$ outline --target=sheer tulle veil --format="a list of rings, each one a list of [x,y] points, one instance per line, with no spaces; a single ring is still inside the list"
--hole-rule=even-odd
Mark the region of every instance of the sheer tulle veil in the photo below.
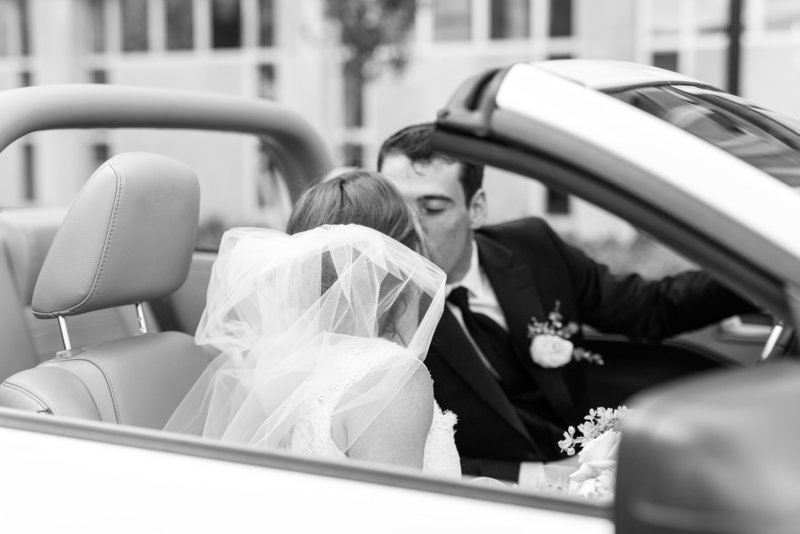
[[[209,285],[206,306],[195,335],[196,343],[213,347],[219,354],[178,407],[165,429],[233,442],[280,448],[286,445],[296,421],[303,417],[319,388],[339,373],[347,373],[348,362],[358,355],[369,354],[370,347],[394,343],[398,354],[360,383],[356,394],[346,395],[335,411],[340,414],[358,408],[363,426],[347,433],[347,449],[422,364],[444,305],[445,274],[427,259],[380,232],[358,225],[330,225],[291,235],[278,231],[253,228],[233,228],[224,235]]]

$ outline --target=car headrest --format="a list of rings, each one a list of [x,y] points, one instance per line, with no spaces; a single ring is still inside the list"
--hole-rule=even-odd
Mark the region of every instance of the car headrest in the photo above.
[[[42,318],[73,315],[100,309],[161,298],[179,288],[187,276],[197,232],[199,207],[199,183],[193,171],[181,163],[159,155],[144,153],[123,153],[113,157],[99,167],[82,188],[55,236],[43,264],[33,293],[32,304],[34,315]]]
[[[11,209],[0,212],[0,248],[5,254],[22,305],[30,305],[37,277],[56,231],[64,218],[67,209],[60,207],[35,207],[37,208]]]

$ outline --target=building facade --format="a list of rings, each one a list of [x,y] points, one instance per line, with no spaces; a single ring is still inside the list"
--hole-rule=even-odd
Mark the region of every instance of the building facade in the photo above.
[[[358,162],[373,169],[378,145],[390,132],[411,123],[431,120],[461,80],[480,71],[512,62],[574,57],[628,60],[662,66],[725,87],[729,0],[420,0],[409,46],[410,62],[401,73],[386,68],[366,87],[362,126],[344,127],[341,63],[334,24],[326,19],[323,0],[0,0],[0,91],[28,85],[64,83],[105,83],[167,87],[275,99],[299,110],[325,136],[342,164]],[[254,138],[230,134],[140,130],[37,132],[19,141],[0,155],[0,206],[67,204],[98,164],[117,151],[153,150],[182,160],[197,170],[203,190],[201,219],[223,225],[250,224],[282,225],[288,210],[285,194]],[[746,0],[740,94],[790,115],[800,117],[800,100],[785,88],[800,87],[800,3],[795,0]],[[492,169],[487,174],[491,220],[533,214],[544,215],[562,230],[595,238],[632,235],[630,229],[588,205]]]

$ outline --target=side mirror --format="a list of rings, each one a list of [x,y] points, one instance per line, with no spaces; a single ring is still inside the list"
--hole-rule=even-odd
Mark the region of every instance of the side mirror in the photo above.
[[[619,451],[614,514],[617,534],[641,534],[791,532],[800,524],[800,364],[785,360],[750,369],[710,373],[647,392],[633,399],[629,406],[634,410],[626,419]]]

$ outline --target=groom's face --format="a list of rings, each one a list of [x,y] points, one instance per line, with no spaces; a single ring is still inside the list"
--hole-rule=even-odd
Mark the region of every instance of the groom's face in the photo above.
[[[472,247],[473,229],[482,224],[485,212],[485,200],[483,191],[478,191],[470,202],[466,200],[460,181],[461,167],[459,163],[442,160],[435,160],[429,163],[413,163],[405,155],[393,154],[384,158],[380,171],[396,185],[404,197],[417,211],[428,242],[431,260],[446,272],[448,283],[458,282],[465,275],[469,267]]]

